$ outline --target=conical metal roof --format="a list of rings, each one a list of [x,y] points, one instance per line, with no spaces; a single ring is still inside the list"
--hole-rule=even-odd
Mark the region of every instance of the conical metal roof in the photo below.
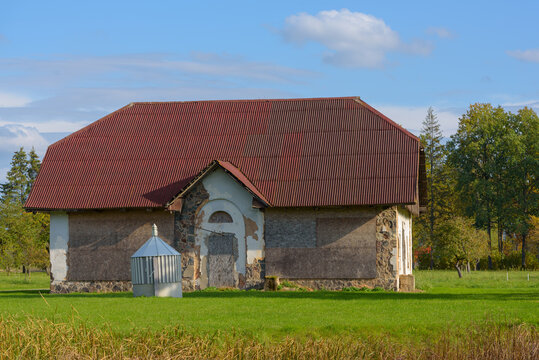
[[[143,246],[136,251],[131,257],[143,257],[162,256],[166,256],[181,255],[173,248],[160,238],[157,235],[157,226],[154,224],[152,227],[152,236],[149,240],[145,242]]]

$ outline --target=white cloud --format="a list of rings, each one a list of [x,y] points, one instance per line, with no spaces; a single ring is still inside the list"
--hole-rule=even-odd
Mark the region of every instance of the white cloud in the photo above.
[[[377,105],[375,108],[391,119],[416,135],[419,136],[422,127],[422,123],[427,113],[428,106],[408,107],[404,106],[382,105]],[[448,137],[457,131],[459,119],[461,113],[458,114],[450,110],[444,109],[437,109],[433,107],[442,131],[444,137]]]
[[[6,92],[0,92],[0,108],[17,107],[22,107],[26,105],[31,102],[31,99],[27,97],[19,95]]]
[[[535,49],[521,50],[508,51],[506,53],[510,56],[522,61],[529,62],[539,63],[539,48]]]
[[[309,42],[319,43],[331,51],[324,55],[324,61],[337,66],[350,67],[361,67],[374,68],[383,66],[386,62],[386,53],[391,52],[405,52],[415,54],[428,54],[431,50],[431,46],[423,41],[416,41],[409,44],[401,41],[398,33],[391,29],[383,20],[370,15],[358,12],[352,12],[347,9],[335,10],[322,11],[315,15],[305,13],[289,16],[285,21],[285,25],[281,33],[285,40],[300,45]]]
[[[539,100],[535,99],[537,100],[516,101],[512,102],[508,102],[502,103],[502,107],[506,110],[511,112],[516,113],[521,109],[525,107],[532,108],[535,112],[539,112]]]
[[[1,121],[0,119],[0,126],[11,128],[20,132],[21,131],[18,127],[22,129],[26,129],[26,135],[25,139],[28,138],[28,135],[32,134],[34,129],[37,133],[52,132],[73,132],[78,130],[87,125],[88,125],[88,122],[77,122],[66,120],[51,120],[44,122],[22,122],[15,124],[9,122]],[[33,138],[38,139],[38,136]],[[27,130],[31,129],[32,131]]]
[[[455,37],[454,33],[447,29],[442,27],[430,27],[425,31],[430,35],[435,35],[439,37],[440,38],[444,38],[448,39],[453,38]]]
[[[16,151],[20,146],[27,148],[28,150],[34,147],[39,154],[43,155],[48,145],[48,142],[41,135],[37,129],[30,127],[14,124],[8,125],[0,125],[0,151]]]

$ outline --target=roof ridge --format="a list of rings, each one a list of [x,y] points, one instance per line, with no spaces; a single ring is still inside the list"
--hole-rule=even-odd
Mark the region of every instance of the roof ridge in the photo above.
[[[329,100],[360,100],[360,96],[345,96],[341,97],[323,97],[301,98],[269,98],[247,99],[216,99],[206,100],[166,101],[151,101],[133,102],[128,105],[155,104],[167,104],[190,103],[213,102],[267,102],[304,101]]]

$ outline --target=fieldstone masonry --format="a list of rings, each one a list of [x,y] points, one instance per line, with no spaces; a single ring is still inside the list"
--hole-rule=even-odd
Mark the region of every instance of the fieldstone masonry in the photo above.
[[[307,279],[289,278],[299,285],[314,289],[320,289],[337,290],[346,287],[370,287],[368,288],[380,287],[389,290],[399,290],[398,283],[397,260],[397,234],[396,230],[397,206],[387,208],[377,208],[375,238],[376,236],[376,270],[375,274],[372,278],[342,279],[335,278],[329,279]]]
[[[59,283],[51,284],[50,289],[52,293],[61,294],[65,293],[80,292],[80,293],[89,292],[103,293],[112,292],[123,292],[132,291],[132,285],[131,281],[64,281]]]
[[[182,212],[174,212],[174,247],[181,253],[182,271],[182,287],[184,291],[191,291],[196,290],[196,281],[200,275],[198,270],[200,267],[199,261],[200,257],[200,247],[196,246],[195,237],[195,230],[200,221],[197,217],[198,210],[204,206],[209,199],[209,195],[200,181],[187,193],[184,199]]]

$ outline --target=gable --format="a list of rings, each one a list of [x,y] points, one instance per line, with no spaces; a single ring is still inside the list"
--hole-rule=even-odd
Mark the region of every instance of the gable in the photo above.
[[[391,204],[413,204],[418,200],[419,143],[418,139],[357,98],[322,98],[313,99],[133,103],[111,114],[50,146],[42,162],[42,166],[26,205],[27,209],[85,209],[163,207],[211,161],[217,159],[232,163],[272,205],[277,207]]]

